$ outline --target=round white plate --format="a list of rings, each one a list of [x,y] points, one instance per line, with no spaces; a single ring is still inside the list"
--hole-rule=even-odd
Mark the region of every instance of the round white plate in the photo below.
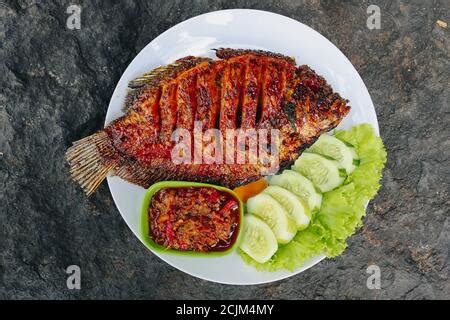
[[[366,87],[354,67],[338,48],[317,32],[302,23],[278,14],[255,10],[236,9],[212,12],[189,19],[167,30],[146,46],[133,60],[123,74],[112,96],[106,117],[106,125],[123,114],[121,110],[129,81],[158,66],[168,64],[179,58],[189,55],[214,57],[214,52],[210,49],[222,47],[262,49],[295,57],[297,64],[307,64],[326,79],[332,87],[344,97],[350,100],[351,111],[338,128],[348,128],[354,124],[368,122],[378,131],[378,125],[374,107]],[[206,280],[228,284],[245,285],[272,282],[297,274],[313,266],[325,257],[321,256],[313,258],[296,271],[261,272],[245,264],[236,252],[223,257],[209,258],[191,257],[154,253],[169,264],[186,273]],[[127,224],[136,236],[140,239],[140,205],[145,190],[116,177],[108,177],[108,184],[116,205]]]

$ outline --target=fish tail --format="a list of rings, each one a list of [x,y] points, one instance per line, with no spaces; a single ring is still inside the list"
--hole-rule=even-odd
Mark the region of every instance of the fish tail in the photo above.
[[[99,186],[108,174],[117,164],[119,160],[116,152],[106,132],[101,131],[74,142],[73,145],[66,151],[66,159],[70,167],[70,172],[72,179],[80,185],[87,196],[90,196]]]

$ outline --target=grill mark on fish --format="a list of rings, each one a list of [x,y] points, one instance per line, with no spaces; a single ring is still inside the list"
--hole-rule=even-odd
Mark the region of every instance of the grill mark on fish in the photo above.
[[[222,94],[223,90],[222,85],[222,80],[225,69],[227,65],[227,63],[223,61],[219,61],[220,65],[217,69],[215,74],[214,75],[214,82],[212,85],[216,93],[216,104],[214,124],[214,128],[219,129],[220,125],[221,114]]]
[[[224,65],[223,63],[216,63],[211,67],[199,73],[196,84],[197,90],[197,103],[198,103],[196,115],[195,117],[196,121],[201,121],[203,130],[215,128],[218,120],[219,99],[220,99],[219,93],[220,89],[216,84],[216,78]]]
[[[221,78],[220,113],[219,127],[222,132],[227,128],[232,128],[232,126],[228,126],[229,124],[229,117],[228,112],[229,114],[230,105],[233,101],[229,101],[234,98],[229,96],[233,94],[232,91],[232,85],[230,78],[231,69],[231,65],[227,65],[224,70]]]
[[[267,58],[262,58],[261,61],[261,65],[260,74],[258,78],[258,92],[257,105],[255,121],[255,127],[260,123],[262,114],[264,99],[264,85],[266,76],[267,64]]]
[[[222,92],[221,79],[227,62],[221,61],[215,66],[213,75],[210,80],[210,87],[212,88],[213,104],[213,108],[214,114],[212,118],[212,128],[219,129],[220,118],[221,98]]]
[[[182,128],[185,129],[192,130],[194,126],[194,122],[197,106],[197,98],[195,90],[195,85],[197,78],[197,74],[193,73],[186,76],[179,80],[176,94],[177,112],[177,121],[176,128],[178,129]]]
[[[238,83],[238,91],[239,89],[238,96],[239,96],[235,114],[236,114],[236,128],[240,128],[241,127],[242,119],[242,106],[244,94],[244,83],[245,75],[247,71],[248,67],[248,58],[244,59],[241,59],[241,64],[239,77],[237,81]]]
[[[177,116],[176,94],[177,88],[177,83],[173,81],[163,86],[162,91],[160,103],[161,123],[161,139],[164,143],[169,141],[176,124]]]
[[[260,94],[260,88],[261,66],[257,59],[251,58],[247,60],[247,65],[243,83],[242,115],[241,128],[244,129],[254,128],[256,123],[256,117],[258,105],[258,101]]]
[[[161,94],[161,89],[157,88],[151,92],[141,106],[143,110],[144,115],[147,121],[148,121],[149,127],[154,128],[150,138],[155,141],[160,131],[160,110],[159,106]]]
[[[237,128],[237,111],[239,107],[242,83],[242,74],[244,65],[242,59],[229,59],[231,60],[228,65],[222,78],[221,85],[222,90],[221,95],[221,103],[220,124],[219,126],[220,130],[231,129]]]
[[[211,128],[211,119],[213,112],[213,95],[212,91],[210,87],[209,79],[211,76],[211,70],[206,70],[199,73],[197,77],[196,85],[197,97],[197,108],[195,116],[195,120],[201,122],[203,128]]]
[[[259,122],[259,126],[265,126],[270,123],[276,118],[280,111],[280,103],[283,92],[284,94],[285,82],[285,69],[283,65],[271,60],[269,60],[266,68],[262,90],[262,104],[261,117]]]

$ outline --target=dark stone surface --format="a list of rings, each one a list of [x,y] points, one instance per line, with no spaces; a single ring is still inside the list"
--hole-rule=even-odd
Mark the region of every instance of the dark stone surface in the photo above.
[[[0,71],[1,75],[0,110],[0,180],[1,186],[0,235],[0,299],[17,298],[73,299],[84,298],[274,298],[294,299],[321,298],[450,298],[450,284],[448,279],[450,150],[449,75],[449,30],[435,24],[438,19],[450,22],[448,1],[296,1],[147,1],[86,1],[82,3],[82,30],[67,30],[66,23],[68,2],[21,0],[16,2],[0,3]],[[349,240],[349,249],[337,259],[325,261],[306,272],[283,281],[260,286],[238,287],[214,284],[183,274],[161,261],[145,249],[126,226],[115,206],[105,183],[89,201],[68,176],[63,154],[71,142],[101,127],[112,92],[126,66],[143,47],[164,30],[192,16],[223,8],[256,8],[284,14],[311,26],[336,44],[350,59],[364,79],[376,107],[382,135],[388,151],[388,161],[379,195],[369,206],[364,228]],[[67,290],[65,268],[73,263],[82,268],[82,290]],[[368,290],[366,269],[371,263],[381,267],[382,290]],[[381,6],[381,30],[368,30],[366,8],[372,3]]]

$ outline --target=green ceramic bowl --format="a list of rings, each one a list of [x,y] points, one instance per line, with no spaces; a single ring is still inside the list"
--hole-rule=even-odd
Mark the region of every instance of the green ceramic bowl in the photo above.
[[[162,253],[167,253],[179,255],[198,256],[223,256],[233,251],[238,246],[240,241],[243,221],[244,209],[243,203],[233,191],[227,188],[211,184],[182,181],[163,181],[154,184],[147,189],[141,207],[141,234],[144,244],[150,249]],[[239,203],[239,213],[240,215],[238,229],[234,232],[238,232],[234,244],[229,248],[227,250],[215,252],[206,252],[184,251],[169,249],[159,245],[152,240],[149,235],[148,210],[152,197],[158,190],[166,188],[176,188],[179,187],[211,187],[223,192],[229,193]]]

